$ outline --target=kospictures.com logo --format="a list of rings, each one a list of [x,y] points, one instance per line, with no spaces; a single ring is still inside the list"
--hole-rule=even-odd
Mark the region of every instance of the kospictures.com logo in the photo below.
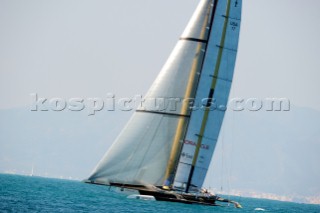
[[[187,110],[191,111],[200,110],[209,110],[211,111],[216,110],[225,111],[228,109],[234,111],[251,111],[253,112],[262,110],[267,111],[290,111],[290,100],[286,98],[267,98],[263,99],[253,98],[232,98],[228,101],[225,99],[195,98],[158,97],[156,98],[144,97],[141,95],[137,95],[131,98],[116,98],[116,94],[108,93],[105,98],[96,97],[92,98],[80,98],[78,97],[66,99],[56,97],[52,98],[47,98],[41,97],[36,93],[30,94],[31,100],[31,111],[54,111],[58,112],[67,110],[76,112],[86,110],[89,116],[94,115],[98,112],[103,110],[112,111],[124,111],[141,110],[150,111],[180,113],[182,108],[187,106]]]

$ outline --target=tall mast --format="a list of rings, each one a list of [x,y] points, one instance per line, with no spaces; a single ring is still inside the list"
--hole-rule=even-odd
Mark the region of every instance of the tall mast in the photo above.
[[[213,0],[203,0],[199,5],[197,9],[180,39],[186,42],[198,43],[198,51],[206,52],[208,40],[212,23],[212,5]],[[178,131],[176,132],[169,160],[168,166],[166,171],[165,178],[164,186],[170,187],[173,183],[175,174],[180,156],[184,139],[186,132],[188,121],[184,120],[180,120],[178,127]],[[204,60],[204,56],[202,57],[195,57],[194,60],[191,73],[189,77],[188,87],[184,96],[186,98],[194,98],[197,86],[199,79],[196,73],[201,73],[202,68]],[[181,114],[187,114],[191,115],[192,111],[191,112],[189,103],[184,102]]]
[[[210,91],[208,96],[208,100],[206,106],[204,116],[203,115],[201,127],[198,139],[196,146],[195,154],[194,155],[190,172],[188,179],[186,190],[186,192],[188,192],[190,187],[191,181],[194,173],[194,169],[197,161],[200,149],[202,142],[202,140],[207,123],[209,112],[210,114],[210,107],[212,104],[212,100],[214,95],[215,87],[217,82],[217,78],[212,78],[212,81]],[[228,0],[228,4],[226,14],[226,16],[223,28],[223,32],[222,37],[220,42],[220,46],[223,47],[225,42],[226,33],[227,25],[229,17],[230,7],[231,2],[232,1]],[[220,68],[221,61],[222,59],[222,54],[223,48],[220,48],[219,51],[218,57],[215,68],[214,72],[214,76],[218,76]],[[216,0],[215,3],[214,12],[215,12],[216,7],[218,0]],[[215,14],[213,13],[213,20]]]
[[[226,106],[231,86],[235,64],[239,36],[241,12],[241,0],[215,0],[213,6],[212,19],[209,38],[204,61],[197,90],[195,103],[203,103],[202,109],[192,112],[184,140],[184,144],[181,153],[175,176],[174,187],[185,192],[196,191],[202,187],[219,135],[225,113],[225,109],[218,106]]]
[[[201,140],[198,140],[196,149],[195,154],[193,157],[191,169],[188,177],[188,181],[185,192],[186,191],[188,193],[191,182],[194,171],[194,168],[196,164],[198,158],[199,152],[201,145]],[[218,0],[215,0],[213,4],[211,17],[210,24],[209,39],[210,37],[211,31],[214,18],[215,13],[217,8]],[[213,91],[215,91],[211,89],[209,94],[208,101],[206,107],[210,107],[212,98],[213,96]],[[203,120],[203,124],[200,129],[204,129],[207,122],[206,123],[207,117],[206,120]],[[208,109],[205,109],[207,113],[208,111],[209,113]],[[206,52],[208,47],[208,45],[206,48]],[[199,135],[203,135],[203,132],[202,134]],[[201,138],[200,136],[199,139]]]

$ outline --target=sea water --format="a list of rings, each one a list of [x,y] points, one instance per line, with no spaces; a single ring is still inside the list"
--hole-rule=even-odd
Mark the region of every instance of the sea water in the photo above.
[[[127,198],[127,195],[111,191],[106,186],[102,186],[87,184],[77,181],[73,181],[35,177],[0,174],[0,212],[118,212],[158,212],[180,212],[184,213],[195,212],[264,212],[320,212],[320,205],[299,204],[295,203],[274,201],[261,199],[235,197],[231,198],[241,203],[243,207],[242,209],[237,209],[232,206],[223,207],[195,205],[176,203],[147,200],[131,199]]]

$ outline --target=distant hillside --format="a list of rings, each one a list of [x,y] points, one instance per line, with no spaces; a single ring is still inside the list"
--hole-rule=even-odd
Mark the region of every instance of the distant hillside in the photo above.
[[[83,178],[87,177],[104,154],[131,115],[129,112],[117,112],[102,111],[93,116],[88,116],[86,112],[32,112],[28,109],[14,109],[10,110],[0,110],[0,172],[26,173],[27,174],[31,172],[32,165],[34,165],[34,171],[36,175],[55,177],[64,177]]]
[[[294,107],[288,112],[228,112],[207,179],[205,185],[217,188],[223,186],[224,190],[256,191],[283,195],[315,196],[320,194],[320,171],[318,165],[320,161],[320,112],[312,109]],[[93,116],[87,116],[87,112],[32,112],[27,109],[0,110],[0,172],[9,172],[23,174],[29,174],[33,164],[35,175],[82,179],[87,177],[119,133],[131,115],[131,112],[114,112],[102,111]]]

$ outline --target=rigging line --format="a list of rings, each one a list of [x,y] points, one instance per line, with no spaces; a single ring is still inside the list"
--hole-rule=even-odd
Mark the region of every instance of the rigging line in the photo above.
[[[224,172],[224,150],[225,152],[224,147],[224,135],[225,131],[223,127],[222,129],[221,140],[221,174],[220,172],[221,176],[221,194],[223,191],[223,187],[224,183],[223,179],[225,178],[223,176]]]
[[[221,136],[223,136],[222,140],[223,138],[223,148],[223,163],[225,169],[226,179],[226,193],[228,194],[228,198],[230,201],[230,179],[228,167],[229,165],[229,160],[228,162],[229,157],[228,152],[228,148],[226,148],[226,143],[225,138],[226,134],[228,131],[226,127],[226,119],[224,119],[223,124],[223,133],[225,133]],[[227,97],[229,96],[227,90],[224,91],[224,96]],[[227,68],[225,69],[229,70],[230,63],[227,63]],[[227,62],[229,62],[228,59],[227,57]],[[227,114],[227,112],[224,113]]]
[[[179,160],[179,154],[180,154],[182,150],[183,144],[181,144],[181,139],[186,136],[185,135],[187,129],[188,121],[185,120],[187,119],[181,119],[180,117],[176,133],[174,137],[173,143],[168,163],[167,169],[166,169],[164,181],[168,180],[172,175],[172,181],[171,179],[169,185],[173,183],[174,178]],[[200,57],[196,57],[193,62],[187,85],[187,88],[184,97],[189,98],[196,90],[194,83],[199,66],[200,64],[200,69],[201,71],[205,55],[202,56],[202,58],[200,54]],[[203,24],[204,26],[201,32],[200,38],[204,38],[210,36],[206,35],[207,31],[207,25],[209,17],[208,17],[210,14],[206,16],[206,17]],[[188,112],[188,105],[184,104],[182,107],[180,114],[187,114]],[[203,45],[207,45],[199,42],[197,50],[197,54],[201,53],[203,48]],[[200,63],[200,59],[201,57],[201,61]],[[207,48],[207,46],[204,47]],[[209,33],[210,34],[210,30]]]
[[[231,190],[230,177],[232,176],[233,166],[233,159],[232,155],[233,157],[234,147],[234,140],[235,136],[234,138],[235,128],[235,112],[233,111],[231,111],[231,134],[230,132],[231,138],[231,144],[230,159],[231,157],[230,162],[230,166],[228,175],[229,177],[229,187]],[[234,89],[231,90],[232,94],[234,93]]]
[[[186,189],[187,193],[191,184],[192,178],[199,153],[202,141],[202,137],[199,137],[197,143],[195,154],[193,158],[191,170],[189,175],[188,182]],[[214,76],[218,76],[222,59],[223,48],[219,48],[218,56],[217,61],[214,72]],[[200,131],[200,135],[204,135],[204,133],[207,122],[209,115],[210,110],[206,109],[203,117]],[[226,37],[227,27],[229,19],[225,17],[224,23],[221,40],[220,42],[220,46],[224,46]],[[231,0],[228,0],[227,4],[226,15],[228,18],[230,12]],[[214,91],[216,85],[217,79],[213,78],[210,92],[210,94],[212,90]]]

